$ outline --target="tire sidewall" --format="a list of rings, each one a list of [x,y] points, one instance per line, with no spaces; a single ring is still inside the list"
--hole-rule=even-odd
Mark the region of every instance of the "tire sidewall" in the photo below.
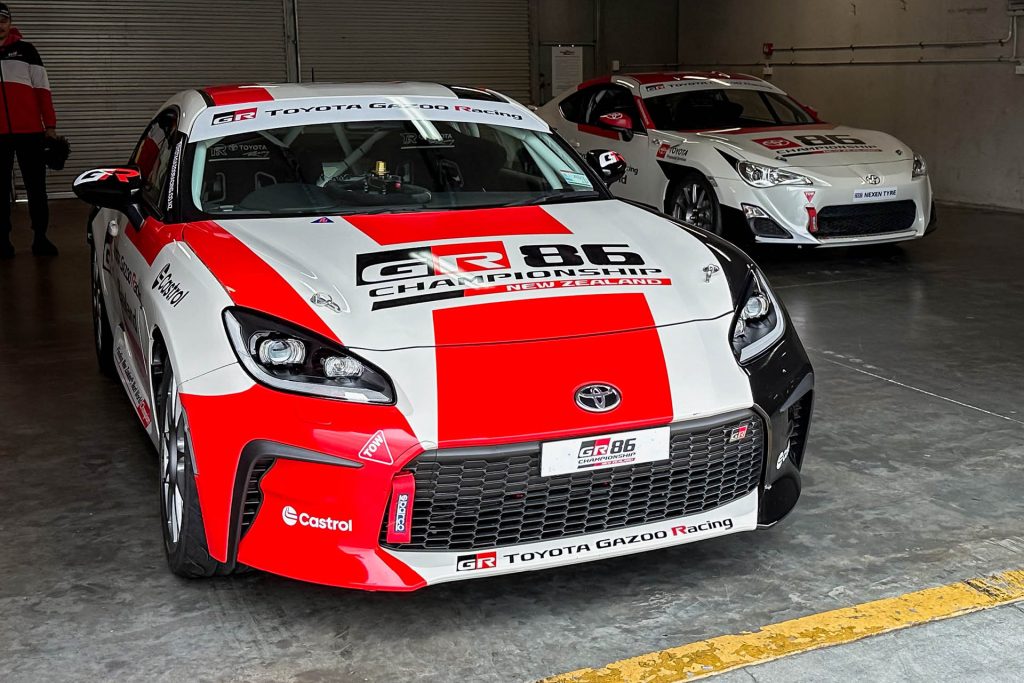
[[[100,371],[109,376],[116,376],[113,351],[113,337],[108,318],[102,289],[100,269],[96,259],[97,254],[95,246],[90,246],[90,310],[93,321],[93,342]],[[95,310],[95,305],[91,299],[97,296],[99,311]]]
[[[164,471],[160,470],[159,506],[165,551],[172,568],[184,562],[187,542],[193,521],[190,511],[197,495],[191,456],[191,444],[184,460],[184,481],[181,486],[182,504],[182,520],[177,541],[172,541],[168,530],[166,508],[163,496],[163,481]],[[169,383],[174,381],[174,373],[167,358],[163,360],[165,368],[157,394],[165,403]],[[162,440],[167,427],[165,404],[159,403],[156,410],[160,427],[160,439]],[[163,467],[162,454],[158,452],[158,463]],[[184,415],[184,409],[182,405],[182,415],[187,426],[187,419]],[[186,428],[186,440],[190,438]],[[162,442],[158,447],[162,449]]]

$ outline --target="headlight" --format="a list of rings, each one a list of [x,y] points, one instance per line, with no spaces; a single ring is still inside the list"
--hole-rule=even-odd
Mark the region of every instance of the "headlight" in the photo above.
[[[242,365],[256,381],[272,388],[304,394],[363,403],[395,404],[395,392],[391,381],[380,369],[337,344],[275,319],[242,309],[229,309],[224,312],[225,325],[233,348]]]
[[[915,178],[927,175],[927,164],[921,155],[915,153],[913,159],[912,177]]]
[[[775,297],[759,269],[753,268],[733,322],[732,333],[732,346],[740,363],[747,362],[765,351],[781,338],[785,330],[785,317]]]
[[[738,173],[747,183],[755,187],[765,188],[780,185],[809,185],[813,184],[810,178],[794,173],[771,167],[747,161],[739,161],[736,166]]]

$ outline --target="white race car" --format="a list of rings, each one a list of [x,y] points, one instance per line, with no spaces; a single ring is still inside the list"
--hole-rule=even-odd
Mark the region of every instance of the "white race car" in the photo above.
[[[433,583],[535,569],[660,548],[774,524],[796,505],[813,393],[813,372],[791,322],[756,265],[725,241],[612,197],[604,185],[621,177],[626,165],[613,150],[579,157],[526,108],[493,91],[428,84],[389,83],[215,88],[181,93],[166,104],[144,133],[128,166],[93,169],[77,179],[74,191],[97,208],[89,219],[96,349],[102,369],[120,379],[139,419],[159,451],[165,547],[171,570],[188,577],[225,574],[242,565],[329,585],[378,590],[411,590]]]
[[[720,234],[731,226],[744,226],[761,243],[830,246],[898,241],[919,238],[935,227],[932,194],[924,159],[891,135],[821,122],[816,113],[770,83],[748,75],[713,72],[682,72],[610,76],[588,81],[552,100],[537,112],[577,149],[611,148],[623,154],[630,164],[626,175],[614,189],[617,196],[647,204],[698,227]]]

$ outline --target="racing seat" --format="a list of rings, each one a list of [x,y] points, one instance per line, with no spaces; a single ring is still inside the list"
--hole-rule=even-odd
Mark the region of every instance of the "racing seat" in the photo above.
[[[212,145],[207,152],[207,169],[200,198],[203,204],[230,206],[238,205],[253,192],[267,186],[298,181],[298,174],[294,164],[287,157],[283,150],[262,137],[255,136],[245,141]]]
[[[432,191],[467,191],[471,192],[495,190],[500,183],[499,173],[507,164],[507,152],[501,145],[448,128],[441,132],[451,138],[450,143],[434,146],[404,144],[404,139],[410,133],[397,130],[387,134],[372,146],[363,157],[370,167],[378,161],[385,161],[388,172],[400,176],[404,182],[424,187]]]

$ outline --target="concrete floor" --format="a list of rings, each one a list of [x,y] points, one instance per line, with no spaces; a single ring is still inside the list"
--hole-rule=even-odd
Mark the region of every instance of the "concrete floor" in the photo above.
[[[1024,606],[1017,604],[877,636],[843,646],[809,652],[730,672],[714,679],[714,683],[816,683],[822,681],[868,681],[875,683],[918,681],[932,683],[938,681],[964,681],[992,683],[1020,683],[1024,669],[1024,650],[1020,647],[1024,637]]]
[[[816,415],[806,462],[804,499],[791,518],[773,530],[558,570],[446,585],[407,595],[358,593],[329,589],[260,574],[199,582],[180,581],[165,569],[158,512],[156,461],[120,387],[97,374],[91,345],[84,207],[65,202],[57,208],[53,238],[63,251],[55,261],[39,261],[25,253],[29,232],[15,234],[21,252],[13,262],[0,262],[0,643],[0,681],[187,680],[523,681],[986,573],[1024,566],[1024,367],[1020,352],[1024,327],[1024,216],[943,209],[940,230],[923,241],[895,247],[823,251],[771,251],[757,254],[794,318],[818,372]],[[985,639],[985,618],[947,623]],[[827,668],[837,649],[813,654]],[[878,657],[871,640],[859,646],[866,657]]]

